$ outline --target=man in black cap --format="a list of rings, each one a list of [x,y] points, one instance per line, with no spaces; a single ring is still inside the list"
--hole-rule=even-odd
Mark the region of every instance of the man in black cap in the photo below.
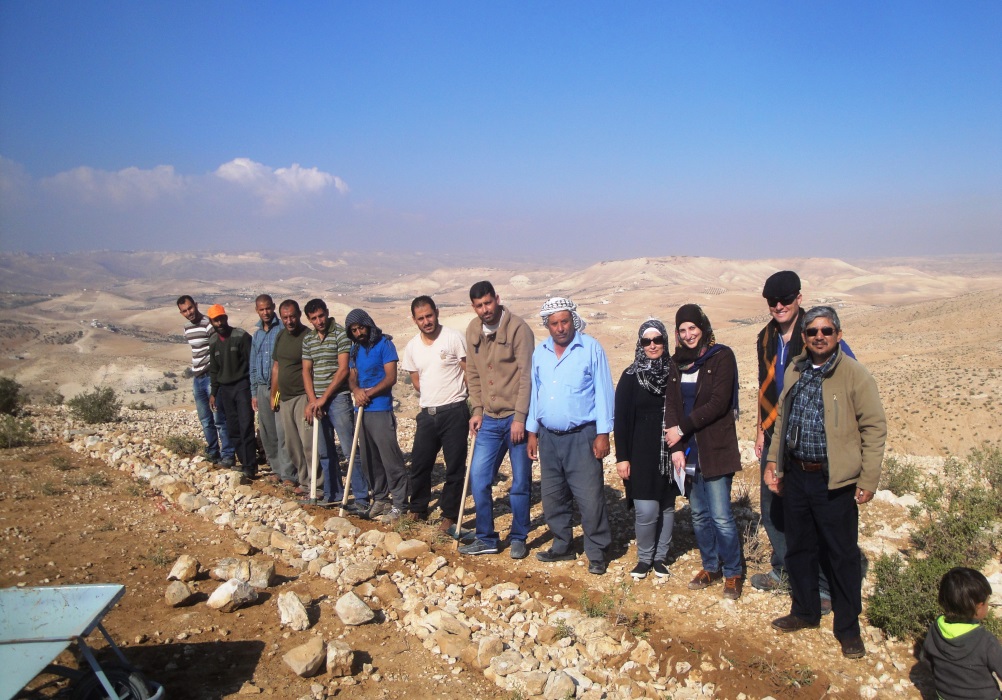
[[[756,344],[759,374],[758,415],[755,451],[761,461],[760,470],[764,475],[765,463],[779,410],[778,401],[783,389],[783,380],[787,364],[804,350],[800,331],[804,312],[802,308],[801,280],[795,271],[784,270],[771,275],[766,281],[762,293],[767,302],[771,320],[758,335]],[[778,590],[785,587],[786,571],[784,561],[787,549],[783,517],[782,499],[771,492],[762,479],[760,483],[761,518],[773,550],[771,558],[771,572],[754,574],[749,581],[754,588],[767,591]],[[829,586],[822,572],[819,582],[822,610],[825,615],[831,610]],[[842,349],[852,356],[846,345]]]

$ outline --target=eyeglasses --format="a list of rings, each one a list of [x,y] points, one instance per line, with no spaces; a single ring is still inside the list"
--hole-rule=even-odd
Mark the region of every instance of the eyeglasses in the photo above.
[[[663,346],[665,343],[665,339],[663,335],[658,335],[650,338],[646,337],[640,339],[640,343],[642,347],[647,347],[653,343],[654,344]]]
[[[805,328],[803,332],[806,337],[814,338],[819,332],[826,337],[832,336],[836,332],[834,327],[824,327],[820,328]]]
[[[781,304],[784,306],[789,306],[795,302],[799,295],[799,293],[784,297],[771,297],[767,298],[767,303],[770,308],[775,307]]]

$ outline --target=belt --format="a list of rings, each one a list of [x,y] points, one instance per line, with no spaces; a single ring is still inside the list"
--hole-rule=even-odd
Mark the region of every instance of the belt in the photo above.
[[[825,468],[826,464],[825,462],[809,462],[801,460],[791,456],[790,461],[797,466],[804,472],[816,472],[821,471]]]
[[[439,413],[442,413],[462,407],[466,405],[466,400],[462,400],[456,402],[439,406],[425,407],[421,408],[421,412],[433,416]]]
[[[590,426],[595,426],[597,421],[591,421],[571,428],[567,430],[555,430],[542,426],[549,433],[560,436],[572,434],[580,432]]]

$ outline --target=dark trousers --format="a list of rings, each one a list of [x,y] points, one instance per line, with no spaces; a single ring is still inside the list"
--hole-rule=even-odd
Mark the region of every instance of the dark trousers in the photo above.
[[[561,435],[552,433],[541,426],[538,436],[538,444],[541,478],[541,494],[545,520],[554,538],[551,549],[555,554],[569,551],[572,539],[572,498],[578,505],[584,537],[584,550],[590,562],[605,562],[607,549],[611,543],[611,531],[608,520],[604,490],[602,463],[595,458],[592,448],[596,435],[596,425],[590,425],[578,432]]]
[[[469,419],[470,415],[467,405],[463,402],[445,410],[439,410],[433,415],[424,409],[417,414],[415,438],[412,449],[409,488],[409,511],[424,516],[428,514],[431,495],[431,475],[438,452],[442,451],[446,467],[446,477],[438,503],[443,517],[458,520],[460,502],[468,452]]]
[[[783,497],[787,550],[785,562],[790,582],[792,598],[791,614],[811,622],[819,622],[821,615],[818,578],[820,568],[829,580],[832,603],[834,636],[840,640],[860,636],[858,617],[861,613],[861,593],[862,573],[858,543],[858,507],[855,501],[855,484],[829,491],[824,472],[806,472],[788,461],[783,478]]]
[[[785,526],[783,498],[772,493],[764,482],[764,473],[772,438],[772,432],[766,432],[762,455],[760,462],[760,498],[761,520],[773,550],[770,561],[772,568],[772,574],[780,580],[785,572],[785,560],[787,548]],[[830,597],[828,581],[822,568],[819,577],[819,584],[821,597]]]
[[[236,455],[239,459],[245,475],[252,477],[257,474],[257,452],[254,425],[255,418],[252,406],[249,379],[242,379],[232,384],[220,384],[217,389],[216,402],[221,405],[225,413],[227,424],[227,432],[234,445]]]

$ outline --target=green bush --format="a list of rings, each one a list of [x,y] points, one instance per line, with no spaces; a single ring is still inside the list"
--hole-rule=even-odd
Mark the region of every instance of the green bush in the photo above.
[[[155,388],[159,392],[167,392],[177,390],[177,386],[168,381],[164,381]]]
[[[903,638],[921,636],[940,613],[937,600],[940,579],[952,567],[963,566],[979,569],[999,551],[999,524],[1002,519],[1002,452],[986,445],[972,450],[966,462],[951,457],[944,464],[942,480],[922,485],[919,490],[925,511],[924,520],[912,534],[913,551],[909,560],[899,555],[881,557],[874,565],[875,586],[868,605],[868,616],[871,622],[891,635]],[[992,620],[991,625],[999,627],[998,621]]]
[[[898,496],[908,493],[919,493],[921,485],[918,469],[912,464],[908,462],[903,462],[893,456],[885,460],[882,468],[880,488],[888,490]]]
[[[177,435],[173,435],[166,438],[163,442],[163,446],[167,449],[182,457],[193,457],[199,455],[203,447],[203,442],[196,438],[188,436]]]
[[[144,401],[134,401],[127,404],[126,407],[131,410],[142,411],[146,411],[155,410],[155,406]]]
[[[19,419],[11,415],[0,415],[0,448],[9,448],[27,445],[32,443],[35,428],[29,419]]]
[[[101,423],[114,421],[118,419],[120,411],[122,405],[113,389],[109,387],[103,388],[95,387],[94,391],[77,395],[67,402],[71,414],[74,418],[89,424]]]
[[[893,636],[900,638],[918,637],[924,634],[930,625],[941,612],[938,605],[939,584],[942,577],[953,565],[931,558],[906,561],[899,555],[889,556],[885,554],[876,561],[873,567],[876,580],[875,590],[869,600],[867,614],[871,623]]]
[[[23,387],[16,380],[6,377],[0,377],[0,414],[13,415],[19,413],[23,402],[23,398],[20,393]]]

